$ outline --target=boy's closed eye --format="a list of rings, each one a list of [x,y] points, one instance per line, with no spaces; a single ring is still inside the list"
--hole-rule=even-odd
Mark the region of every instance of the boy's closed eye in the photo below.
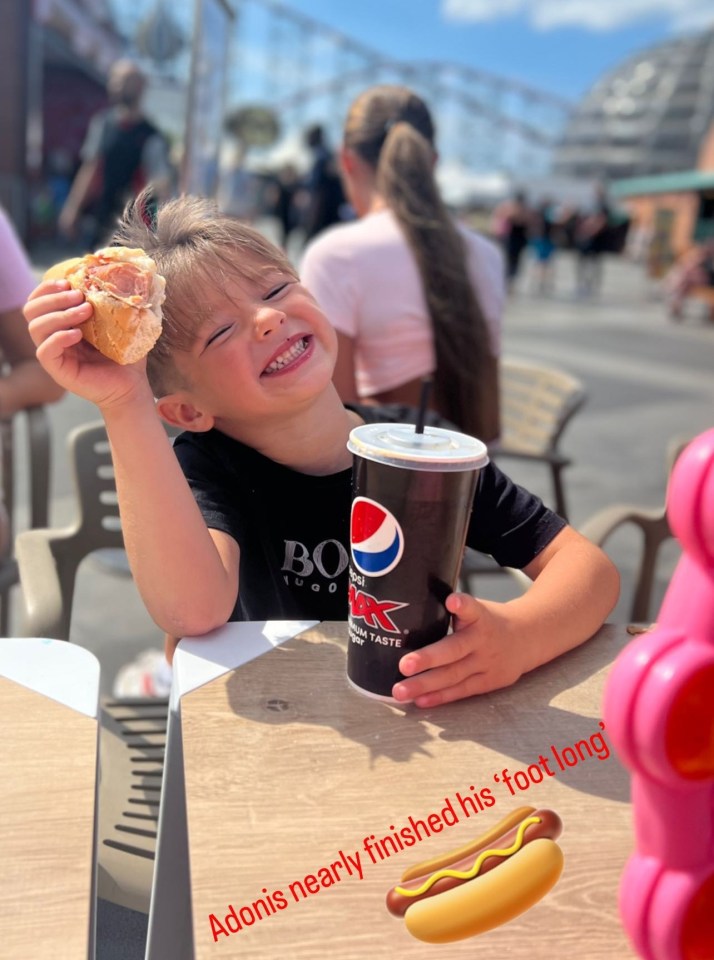
[[[234,324],[228,324],[221,327],[215,331],[209,336],[204,345],[204,350],[208,348],[213,343],[228,333],[234,328]]]
[[[267,301],[276,297],[285,292],[287,288],[291,285],[290,281],[284,281],[271,288],[267,294],[263,298],[264,301]]]

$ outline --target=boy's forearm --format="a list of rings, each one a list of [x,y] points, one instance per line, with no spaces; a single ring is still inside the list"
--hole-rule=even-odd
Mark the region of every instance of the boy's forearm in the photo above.
[[[575,535],[567,544],[553,555],[524,595],[506,604],[513,639],[523,660],[523,672],[529,671],[551,660],[585,641],[597,631],[614,607],[619,595],[619,574],[609,558],[599,549],[571,530],[563,533]]]
[[[150,615],[161,628],[175,636],[203,633],[227,621],[235,603],[237,592],[237,576],[228,572],[208,530],[178,463],[151,397],[147,396],[141,401],[103,411],[112,450],[123,535],[134,578]]]

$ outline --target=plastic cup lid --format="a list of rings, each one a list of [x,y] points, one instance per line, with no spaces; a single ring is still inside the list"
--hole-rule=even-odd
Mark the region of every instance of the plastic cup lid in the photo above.
[[[398,423],[363,424],[351,431],[347,445],[350,452],[369,460],[393,466],[426,471],[461,471],[481,469],[489,463],[486,446],[482,441],[458,432],[438,427],[426,426],[423,433],[417,433],[413,425]]]

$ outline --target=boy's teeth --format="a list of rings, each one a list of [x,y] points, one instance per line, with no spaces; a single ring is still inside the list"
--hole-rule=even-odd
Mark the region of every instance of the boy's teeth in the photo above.
[[[306,347],[306,342],[304,338],[298,340],[287,350],[279,355],[265,370],[266,373],[272,373],[279,370],[305,351]]]

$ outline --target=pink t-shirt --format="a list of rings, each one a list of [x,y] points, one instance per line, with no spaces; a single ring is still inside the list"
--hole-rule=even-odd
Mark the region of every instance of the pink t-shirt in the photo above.
[[[23,305],[36,283],[29,260],[11,222],[2,208],[0,208],[0,314]]]
[[[300,268],[302,282],[313,295],[337,330],[355,341],[356,380],[359,397],[369,397],[431,373],[436,363],[430,319],[416,262],[392,211],[384,210],[367,215],[359,220],[330,228],[318,236],[306,249]],[[502,318],[506,296],[502,256],[497,247],[481,236],[459,225],[466,244],[468,271],[490,331],[493,354],[500,355]]]

